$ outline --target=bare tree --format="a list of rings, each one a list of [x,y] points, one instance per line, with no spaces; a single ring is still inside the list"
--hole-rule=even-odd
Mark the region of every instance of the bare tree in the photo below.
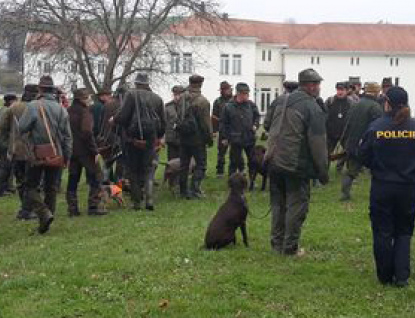
[[[60,57],[61,61],[74,63],[86,87],[91,90],[95,91],[101,88],[110,88],[115,84],[123,85],[130,75],[139,69],[151,71],[158,67],[156,47],[165,42],[162,39],[170,25],[188,16],[197,14],[201,19],[214,23],[222,16],[217,12],[218,4],[212,0],[204,1],[198,0],[7,0],[2,2],[0,10],[1,30],[20,30],[20,34],[31,34],[26,44],[31,51],[40,51],[48,46],[50,53]],[[105,69],[101,69],[102,80],[98,78],[94,68],[94,60],[98,57],[105,57]]]

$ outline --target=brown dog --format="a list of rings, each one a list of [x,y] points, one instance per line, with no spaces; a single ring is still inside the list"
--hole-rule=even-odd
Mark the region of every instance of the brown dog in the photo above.
[[[249,190],[252,191],[254,190],[255,181],[258,174],[262,175],[262,184],[261,191],[265,191],[267,182],[268,172],[267,166],[265,165],[264,156],[265,158],[266,149],[264,146],[260,145],[256,145],[251,155],[252,155],[252,164],[250,172],[250,185]]]
[[[240,227],[244,245],[248,248],[248,240],[246,228],[246,221],[248,212],[248,208],[244,192],[247,187],[247,179],[242,173],[235,173],[229,178],[228,183],[230,189],[230,193],[225,203],[220,208],[210,223],[205,236],[205,241],[204,248],[214,250],[220,249],[232,243],[236,245],[236,237],[235,232]]]

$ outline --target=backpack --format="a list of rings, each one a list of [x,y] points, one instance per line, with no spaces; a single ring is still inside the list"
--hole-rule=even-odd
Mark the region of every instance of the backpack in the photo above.
[[[137,122],[133,125],[132,130],[132,135],[137,138],[141,140],[151,140],[156,138],[161,129],[161,123],[159,117],[153,108],[148,106],[141,98],[137,92],[134,93],[135,101],[135,106],[136,110]]]
[[[182,109],[182,118],[177,121],[176,126],[176,131],[182,136],[190,136],[195,135],[198,131],[198,126],[197,121],[192,108],[184,101],[182,105],[184,109]]]

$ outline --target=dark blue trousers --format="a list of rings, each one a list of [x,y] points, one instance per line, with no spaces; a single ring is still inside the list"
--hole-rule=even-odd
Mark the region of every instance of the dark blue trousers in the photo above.
[[[410,275],[410,244],[414,229],[415,209],[415,185],[394,183],[375,180],[372,179],[370,199],[370,214],[373,236],[373,245],[377,274],[379,281],[384,284],[395,282],[406,282]]]

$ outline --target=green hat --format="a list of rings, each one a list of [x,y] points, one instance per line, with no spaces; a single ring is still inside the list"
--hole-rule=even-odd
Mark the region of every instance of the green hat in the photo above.
[[[323,79],[314,69],[310,68],[308,69],[306,69],[300,72],[298,76],[298,81],[301,83],[318,83],[322,81]]]
[[[174,87],[173,85],[172,92],[174,94],[180,94],[184,92],[185,90],[185,88],[183,86],[179,85],[175,85]]]
[[[248,84],[241,82],[236,85],[236,91],[239,92],[250,92],[250,89]]]
[[[90,95],[87,89],[85,88],[81,88],[74,91],[73,94],[74,99],[79,100],[87,99],[89,96]]]
[[[189,84],[202,84],[204,81],[204,77],[196,74],[195,74],[189,77]]]

